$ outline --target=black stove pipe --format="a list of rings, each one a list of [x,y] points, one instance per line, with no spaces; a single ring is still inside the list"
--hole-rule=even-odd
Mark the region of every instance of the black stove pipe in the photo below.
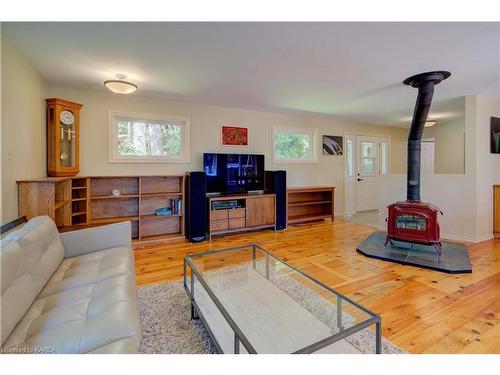
[[[419,74],[408,78],[402,83],[419,89],[408,138],[407,183],[407,201],[420,201],[420,171],[421,149],[421,140],[432,101],[434,90],[434,86],[450,76],[452,73],[445,71],[436,71]]]

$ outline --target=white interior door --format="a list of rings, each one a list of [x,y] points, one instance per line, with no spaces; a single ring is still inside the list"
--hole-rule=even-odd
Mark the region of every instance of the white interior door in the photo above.
[[[433,138],[428,140],[422,140],[421,145],[421,170],[423,174],[434,174],[435,154],[435,142]]]
[[[379,170],[380,164],[378,148],[379,149],[380,140],[378,137],[360,136],[356,136],[356,212],[365,211],[378,209],[378,200],[377,177],[380,172]]]

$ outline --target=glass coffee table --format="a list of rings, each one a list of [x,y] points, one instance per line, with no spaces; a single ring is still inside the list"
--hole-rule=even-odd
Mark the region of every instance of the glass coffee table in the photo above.
[[[381,318],[376,314],[283,261],[256,244],[252,244],[188,256],[184,257],[184,287],[191,302],[191,314],[193,319],[201,319],[219,353],[243,353],[361,353],[355,344],[357,335],[372,340],[373,353],[381,353]],[[373,327],[375,332],[365,332]]]

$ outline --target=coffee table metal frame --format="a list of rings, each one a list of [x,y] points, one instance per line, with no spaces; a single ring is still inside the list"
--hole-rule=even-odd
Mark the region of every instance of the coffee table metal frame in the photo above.
[[[195,298],[194,281],[195,275],[203,287],[210,298],[233,331],[234,333],[234,354],[240,354],[240,342],[249,354],[257,354],[257,352],[227,311],[197,269],[193,262],[193,258],[198,258],[215,254],[252,248],[253,267],[256,268],[256,255],[257,249],[266,255],[266,277],[269,278],[269,258],[272,258],[292,269],[296,272],[322,287],[330,292],[335,294],[337,298],[337,324],[340,331],[333,335],[298,350],[291,354],[302,354],[313,353],[323,348],[343,339],[372,325],[375,325],[375,350],[376,354],[380,354],[382,349],[381,340],[381,317],[363,306],[317,280],[293,266],[275,256],[257,244],[249,244],[216,250],[198,254],[189,255],[184,257],[183,270],[183,280],[184,288],[191,302],[191,319],[200,319],[206,329],[214,344],[216,349],[219,353],[223,352],[214,334],[209,326],[198,305]],[[346,301],[363,311],[371,317],[344,330],[342,325],[342,300]],[[188,287],[187,272],[188,266],[191,271],[190,278],[190,290]]]

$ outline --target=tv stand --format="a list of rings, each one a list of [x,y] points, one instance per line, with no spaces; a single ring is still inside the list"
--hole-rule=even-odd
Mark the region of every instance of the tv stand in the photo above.
[[[263,194],[251,194],[229,195],[210,196],[207,198],[208,202],[208,229],[209,239],[211,240],[212,236],[268,228],[275,230],[276,217],[276,198],[275,194],[261,193]],[[230,208],[212,209],[217,206],[221,207],[225,201],[237,201],[237,204]]]

